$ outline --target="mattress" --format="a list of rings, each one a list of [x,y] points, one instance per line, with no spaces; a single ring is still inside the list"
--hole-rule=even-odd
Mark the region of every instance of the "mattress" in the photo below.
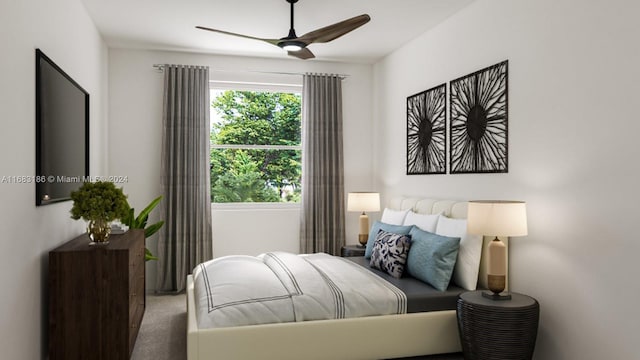
[[[451,283],[446,291],[440,291],[421,281],[406,275],[399,279],[385,273],[379,270],[369,267],[369,260],[362,257],[347,257],[347,259],[367,269],[395,286],[405,293],[407,300],[407,313],[425,312],[447,310],[455,310],[458,296],[465,291],[463,288],[458,287]]]

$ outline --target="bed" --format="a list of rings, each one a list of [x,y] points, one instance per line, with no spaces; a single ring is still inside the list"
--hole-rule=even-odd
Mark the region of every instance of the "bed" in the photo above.
[[[354,318],[254,325],[214,328],[199,328],[196,312],[196,301],[194,297],[194,280],[191,274],[187,280],[187,352],[189,360],[248,359],[384,359],[456,352],[461,351],[455,312],[451,307],[451,297],[443,307],[449,310],[439,310],[424,312],[409,312],[405,314],[359,317]],[[410,209],[419,214],[441,214],[454,219],[466,218],[467,203],[463,201],[397,197],[389,202],[388,207],[400,210]],[[484,239],[478,281],[478,288],[486,288],[486,274],[484,262],[486,247],[489,239]],[[354,258],[348,260],[365,264],[365,260]]]

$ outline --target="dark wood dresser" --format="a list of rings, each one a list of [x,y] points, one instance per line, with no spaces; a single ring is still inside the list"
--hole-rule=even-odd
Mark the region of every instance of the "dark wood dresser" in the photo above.
[[[89,245],[89,237],[84,234],[49,252],[49,360],[93,359],[97,360],[118,359],[129,359],[136,339],[145,308],[145,262],[144,257],[145,239],[143,230],[130,230],[124,234],[110,236],[108,245]]]

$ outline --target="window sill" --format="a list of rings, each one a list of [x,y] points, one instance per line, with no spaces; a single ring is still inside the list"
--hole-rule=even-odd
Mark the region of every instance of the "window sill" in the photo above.
[[[212,210],[279,210],[296,209],[300,209],[300,203],[261,203],[256,202],[252,203],[211,203]]]

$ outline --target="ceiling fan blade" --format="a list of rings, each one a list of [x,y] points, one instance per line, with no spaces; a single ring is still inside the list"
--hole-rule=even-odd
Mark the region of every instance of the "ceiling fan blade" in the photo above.
[[[196,26],[196,28],[203,30],[215,32],[228,35],[240,37],[248,39],[263,41],[277,46],[277,45],[280,40],[278,39],[272,39],[260,38],[241,34],[224,31],[200,26]]]
[[[312,31],[301,36],[296,39],[305,43],[308,45],[312,43],[323,43],[331,41],[345,34],[354,30],[370,21],[371,17],[367,14],[363,14],[316,30]]]
[[[305,59],[315,58],[315,56],[308,48],[304,48],[298,51],[288,51],[288,55],[299,58],[300,59],[307,60]]]

